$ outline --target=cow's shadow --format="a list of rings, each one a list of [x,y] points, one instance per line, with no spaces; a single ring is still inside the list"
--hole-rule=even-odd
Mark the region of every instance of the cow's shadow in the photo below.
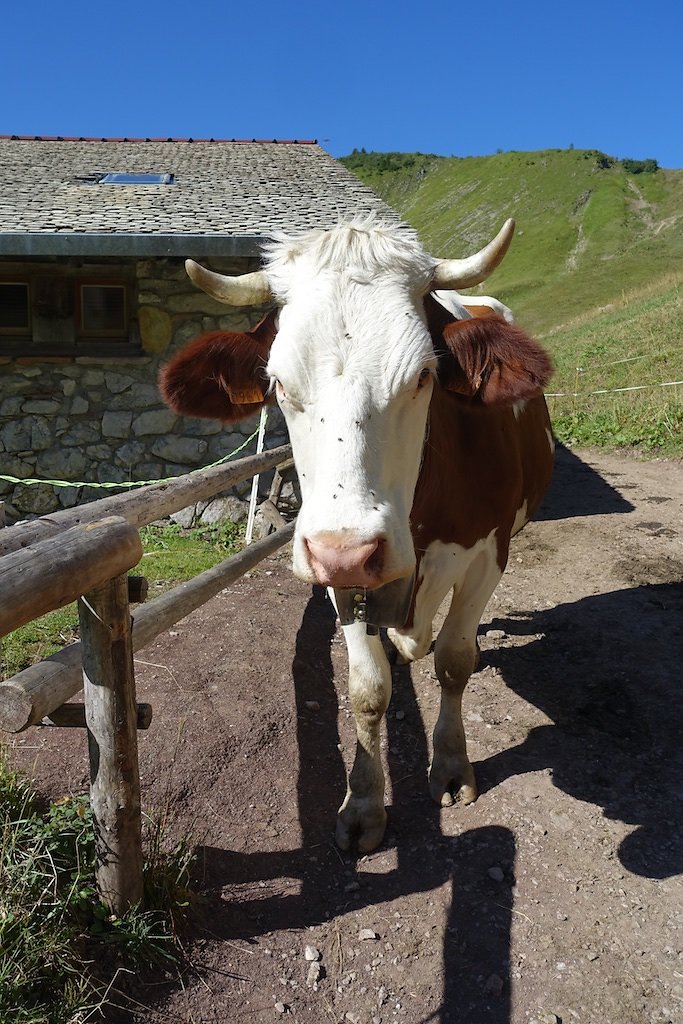
[[[634,511],[634,505],[630,502],[600,474],[571,450],[557,441],[553,477],[549,488],[535,519],[542,521],[553,521],[579,516],[628,513]],[[631,485],[619,484],[622,490]]]
[[[344,769],[338,752],[337,703],[330,653],[335,613],[321,591],[310,598],[298,636],[293,671],[297,708],[314,698],[321,706],[317,730],[300,728],[298,786],[302,843],[297,850],[247,855],[206,847],[201,852],[207,917],[196,924],[217,936],[251,938],[277,929],[308,927],[353,910],[451,884],[451,902],[443,941],[444,989],[436,1020],[509,1022],[508,978],[511,889],[507,884],[493,893],[485,866],[501,865],[508,883],[514,879],[515,847],[513,833],[502,827],[470,828],[455,838],[441,834],[439,811],[426,795],[428,749],[409,668],[394,669],[395,696],[404,715],[388,717],[389,765],[395,799],[385,845],[396,850],[396,867],[384,874],[368,876],[353,858],[340,855],[331,845],[335,814],[344,788]],[[482,794],[515,774],[551,767],[554,783],[575,798],[602,806],[608,817],[639,826],[622,842],[618,856],[629,871],[651,878],[664,878],[681,869],[680,829],[671,826],[682,810],[677,791],[681,762],[676,713],[680,674],[673,669],[683,661],[679,628],[683,589],[669,583],[598,595],[541,612],[521,613],[490,623],[510,635],[523,634],[535,637],[527,646],[492,650],[484,659],[501,669],[504,683],[549,715],[554,724],[532,729],[523,742],[475,765]],[[244,898],[245,888],[283,877],[300,879],[299,891],[290,897],[266,888],[254,899]],[[216,897],[229,884],[241,887],[241,897],[227,906]],[[597,645],[616,653],[596,660]],[[481,915],[482,902],[498,910]],[[350,883],[359,880],[362,885],[349,894]],[[479,923],[474,936],[470,924],[475,916]],[[501,993],[495,989],[497,978],[505,982]]]
[[[603,807],[606,817],[639,826],[622,841],[618,857],[629,871],[649,878],[664,878],[683,871],[683,804],[680,799],[680,781],[683,776],[683,751],[680,740],[683,645],[683,585],[670,582],[586,597],[574,603],[495,619],[489,624],[512,637],[527,636],[530,642],[523,647],[503,647],[484,655],[483,661],[499,668],[506,684],[549,716],[555,724],[532,729],[521,745],[504,751],[476,766],[482,793],[514,774],[551,767],[555,785],[574,797]]]

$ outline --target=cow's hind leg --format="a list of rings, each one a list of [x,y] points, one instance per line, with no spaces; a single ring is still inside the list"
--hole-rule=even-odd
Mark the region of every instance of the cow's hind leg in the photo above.
[[[348,781],[346,797],[338,813],[336,840],[341,849],[348,850],[355,838],[359,852],[369,852],[381,843],[386,827],[386,811],[384,805],[384,776],[380,756],[380,726],[391,696],[391,675],[388,661],[384,652],[379,635],[368,635],[364,624],[356,623],[343,628],[349,656],[349,693],[356,724],[357,740],[355,759]]]
[[[433,758],[429,776],[430,793],[435,801],[445,806],[459,800],[466,804],[476,801],[477,789],[474,772],[467,756],[466,741],[462,720],[462,696],[466,685],[478,662],[477,629],[486,604],[503,574],[497,563],[495,544],[490,544],[479,550],[468,567],[462,582],[455,587],[450,609],[435,644],[435,668],[441,687],[441,703],[439,716],[433,733]]]

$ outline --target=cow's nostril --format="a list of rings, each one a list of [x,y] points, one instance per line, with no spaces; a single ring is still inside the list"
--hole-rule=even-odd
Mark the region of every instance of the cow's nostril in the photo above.
[[[381,574],[384,566],[385,552],[385,541],[379,538],[375,549],[366,561],[364,567],[369,574],[379,577]]]

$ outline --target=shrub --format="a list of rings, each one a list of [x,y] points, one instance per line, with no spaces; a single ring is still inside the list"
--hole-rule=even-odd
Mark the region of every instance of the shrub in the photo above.
[[[653,159],[639,160],[635,160],[628,158],[619,161],[626,172],[631,174],[650,173],[654,173],[659,169],[657,160]]]
[[[609,169],[615,165],[615,158],[596,150],[595,156],[597,167],[600,169]]]

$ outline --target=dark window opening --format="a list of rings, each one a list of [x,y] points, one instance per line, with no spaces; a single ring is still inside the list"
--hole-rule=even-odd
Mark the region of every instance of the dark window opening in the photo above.
[[[6,332],[26,334],[30,332],[30,308],[28,283],[0,282],[0,331]]]

